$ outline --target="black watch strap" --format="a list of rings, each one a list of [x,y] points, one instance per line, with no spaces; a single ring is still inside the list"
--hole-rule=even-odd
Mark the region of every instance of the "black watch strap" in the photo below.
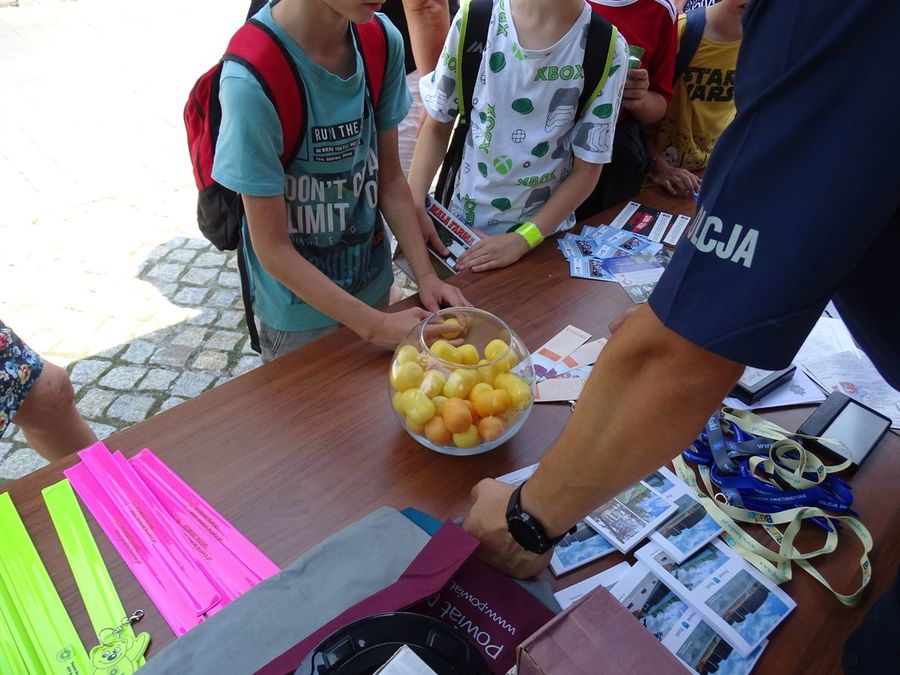
[[[525,483],[523,482],[511,495],[506,512],[507,528],[511,535],[522,548],[533,553],[542,554],[550,550],[567,535],[574,532],[577,527],[574,526],[567,531],[556,537],[550,537],[541,523],[530,514],[523,510],[521,504],[521,491]]]

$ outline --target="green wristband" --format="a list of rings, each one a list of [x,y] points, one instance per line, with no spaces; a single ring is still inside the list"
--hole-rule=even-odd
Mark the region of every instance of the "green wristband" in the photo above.
[[[530,221],[526,221],[515,229],[515,232],[521,235],[526,241],[531,249],[534,248],[544,241],[544,236],[534,222]]]

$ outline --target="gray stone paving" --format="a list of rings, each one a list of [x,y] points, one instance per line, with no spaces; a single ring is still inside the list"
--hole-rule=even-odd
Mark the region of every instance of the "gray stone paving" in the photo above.
[[[213,386],[259,365],[260,359],[249,348],[240,295],[232,289],[221,290],[217,270],[200,280],[195,276],[190,277],[190,284],[179,281],[195,270],[192,266],[199,250],[222,269],[227,269],[228,260],[235,254],[213,256],[211,245],[198,238],[177,240],[178,248],[158,247],[158,252],[166,251],[163,264],[150,259],[137,276],[154,284],[164,279],[174,283],[158,285],[173,304],[191,307],[218,293],[227,293],[220,305],[228,312],[227,329],[217,325],[223,316],[221,311],[200,311],[189,321],[142,335],[132,341],[70,363],[68,369],[73,382],[80,390],[76,393],[78,410],[101,437],[123,428],[199,394]],[[11,428],[0,442],[0,479],[16,478],[43,465],[43,461],[28,448],[23,434]]]

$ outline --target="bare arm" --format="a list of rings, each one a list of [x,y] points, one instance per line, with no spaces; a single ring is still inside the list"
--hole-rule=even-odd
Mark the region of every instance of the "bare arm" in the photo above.
[[[435,176],[444,159],[449,141],[453,131],[453,122],[440,122],[428,116],[420,132],[413,155],[409,175],[409,184],[414,204],[418,207],[423,207],[425,200]]]
[[[442,303],[452,306],[470,305],[459,289],[438,279],[430,262],[418,220],[419,216],[411,195],[409,184],[403,174],[399,159],[397,136],[397,128],[378,133],[379,183],[379,201],[380,207],[409,262],[418,283],[420,300],[425,308],[435,312]]]
[[[408,25],[412,50],[416,68],[420,76],[433,71],[438,61],[444,41],[449,31],[450,19],[447,0],[403,0],[403,6]]]
[[[532,220],[544,236],[550,235],[561,222],[589,196],[595,187],[600,176],[603,165],[588,163],[575,157],[572,171],[568,177],[554,190],[550,198],[535,215]],[[460,270],[470,269],[475,272],[480,272],[507,266],[518,260],[530,250],[528,243],[520,234],[513,232],[483,238],[462,255],[458,260]]]
[[[424,208],[425,200],[435,176],[444,159],[453,129],[453,122],[440,122],[427,115],[418,137],[409,171],[409,185],[417,215],[417,219],[423,238],[430,243],[445,256],[448,252],[438,236],[433,225]]]
[[[627,77],[623,92],[622,108],[626,110],[642,125],[653,124],[664,118],[668,105],[663,95],[658,92],[649,89],[650,80],[648,71],[643,68],[628,69]]]
[[[562,221],[570,215],[593,191],[596,186],[602,171],[603,165],[586,162],[575,157],[570,175],[553,192],[550,198],[534,216],[533,221],[541,231],[544,236],[549,236]]]
[[[522,490],[522,506],[543,524],[549,535],[557,535],[628,486],[670,460],[692,442],[710,414],[717,407],[743,371],[743,366],[698,347],[662,325],[648,305],[642,306],[627,319],[602,352],[568,426]],[[488,562],[516,576],[531,576],[544,567],[550,554],[539,556],[522,551],[506,531],[505,508],[513,487],[485,479],[472,490],[475,500],[464,527],[482,541],[480,555]]]

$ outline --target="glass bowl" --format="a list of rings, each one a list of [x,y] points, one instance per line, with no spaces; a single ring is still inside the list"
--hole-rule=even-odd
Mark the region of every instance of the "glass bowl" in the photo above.
[[[511,438],[522,426],[533,408],[535,376],[531,356],[521,339],[504,321],[488,312],[476,308],[454,307],[438,311],[413,328],[395,350],[389,372],[389,391],[392,406],[405,430],[419,443],[437,452],[460,456],[480,454],[497,447]]]

